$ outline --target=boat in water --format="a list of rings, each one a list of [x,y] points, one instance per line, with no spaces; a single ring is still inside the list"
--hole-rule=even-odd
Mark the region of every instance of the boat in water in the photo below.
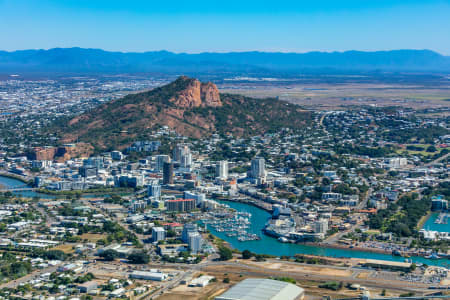
[[[425,256],[425,258],[430,259],[438,259],[442,258],[435,253],[433,253],[427,256]]]

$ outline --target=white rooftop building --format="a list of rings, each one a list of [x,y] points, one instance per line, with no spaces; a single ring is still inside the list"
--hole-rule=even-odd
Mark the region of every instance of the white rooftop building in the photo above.
[[[268,279],[262,279],[250,278],[244,280],[237,284],[221,295],[215,298],[215,300],[293,300],[302,299],[304,295],[304,289],[290,283]]]

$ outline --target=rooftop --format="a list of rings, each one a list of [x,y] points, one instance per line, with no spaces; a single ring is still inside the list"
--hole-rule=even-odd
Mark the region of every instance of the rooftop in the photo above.
[[[303,289],[293,284],[281,281],[266,279],[249,278],[242,281],[231,288],[223,294],[215,298],[217,300],[292,300],[297,299],[304,293]]]

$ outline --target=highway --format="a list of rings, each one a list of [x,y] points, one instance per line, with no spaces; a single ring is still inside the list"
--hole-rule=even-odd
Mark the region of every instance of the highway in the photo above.
[[[178,267],[186,270],[186,274],[190,276],[196,272],[207,272],[211,274],[221,274],[225,273],[254,277],[268,277],[272,276],[291,277],[299,281],[316,281],[320,282],[333,281],[342,281],[346,283],[359,284],[363,286],[384,289],[394,289],[404,291],[413,291],[417,293],[424,293],[429,292],[428,285],[423,283],[386,279],[382,279],[384,274],[393,274],[389,272],[379,272],[379,276],[373,276],[378,271],[366,269],[347,267],[341,267],[312,265],[281,261],[277,260],[268,260],[268,262],[276,264],[291,264],[298,267],[298,271],[284,271],[280,266],[280,269],[268,268],[261,265],[236,260],[234,261],[212,261],[201,263],[196,265],[180,264],[166,264],[166,267]],[[352,276],[337,276],[333,274],[332,269],[339,270],[348,270],[352,271]],[[330,270],[330,274],[319,274],[310,272],[311,267]],[[153,296],[161,295],[160,291],[165,291],[175,286],[177,282],[182,281],[180,279],[165,287]],[[372,274],[366,278],[358,278],[358,274],[364,271]],[[149,267],[160,268],[163,266],[157,264],[153,264]],[[306,270],[300,270],[303,265]]]

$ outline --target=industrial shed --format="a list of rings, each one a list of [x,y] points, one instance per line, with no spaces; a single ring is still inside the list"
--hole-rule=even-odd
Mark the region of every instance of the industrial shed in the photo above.
[[[221,295],[215,298],[215,300],[296,300],[304,298],[304,289],[301,288],[293,284],[281,281],[266,279],[249,278],[244,280],[237,284]]]

